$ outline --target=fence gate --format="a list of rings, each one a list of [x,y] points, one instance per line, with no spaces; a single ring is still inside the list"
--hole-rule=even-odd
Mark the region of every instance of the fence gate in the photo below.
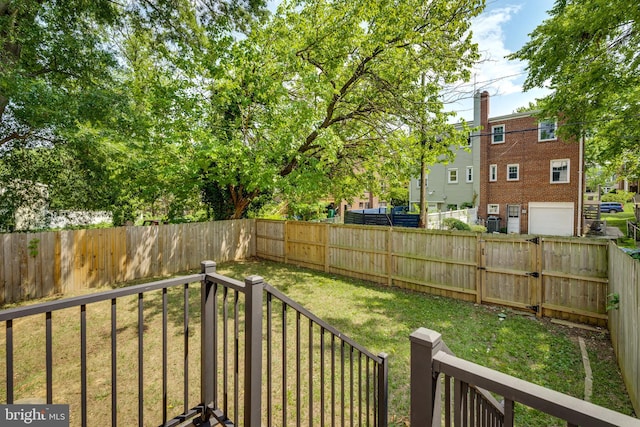
[[[506,238],[484,236],[479,242],[479,270],[481,293],[481,301],[528,310],[541,314],[540,307],[542,298],[541,291],[541,268],[540,241],[537,237],[529,239],[521,236]]]

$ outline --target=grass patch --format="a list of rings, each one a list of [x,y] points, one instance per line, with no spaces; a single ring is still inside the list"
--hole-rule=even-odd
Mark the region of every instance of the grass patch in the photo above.
[[[633,204],[628,203],[624,205],[624,211],[617,213],[601,213],[601,220],[606,221],[607,225],[612,227],[616,227],[620,229],[626,236],[627,230],[626,221],[635,221],[635,216],[633,208]]]
[[[375,353],[389,353],[390,425],[404,426],[409,418],[409,334],[419,327],[426,327],[440,332],[448,346],[460,357],[549,388],[581,398],[584,392],[584,375],[580,350],[575,338],[578,333],[585,338],[590,354],[594,377],[594,403],[628,414],[633,411],[620,376],[606,331],[590,332],[559,326],[502,308],[485,306],[374,285],[370,283],[271,262],[248,261],[217,266],[220,273],[240,279],[250,275],[258,275],[338,329]],[[87,345],[90,421],[97,425],[109,425],[111,413],[110,332],[110,302],[91,304],[86,308],[89,328]],[[71,425],[79,425],[79,311],[70,309],[54,314],[54,402],[71,404]],[[118,424],[126,425],[137,412],[137,302],[135,297],[118,301],[118,390]],[[14,332],[16,398],[45,396],[42,318],[15,321]],[[153,349],[160,345],[161,294],[145,295],[145,403],[145,424],[153,424],[162,409],[154,391],[161,389],[160,361]],[[181,289],[169,290],[169,380],[171,386],[167,398],[175,413],[181,412],[182,380],[174,371],[182,362],[183,353],[181,311]],[[199,355],[199,287],[193,284],[191,303],[191,333],[193,340],[189,352],[195,356]],[[517,425],[561,425],[559,421],[517,405],[516,419]],[[5,332],[0,330],[0,384],[6,384],[5,349]],[[199,379],[195,376],[190,394],[196,403],[199,396]],[[190,372],[199,372],[199,359],[194,356]],[[0,386],[0,401],[6,401],[6,390]],[[499,314],[506,314],[504,321]]]

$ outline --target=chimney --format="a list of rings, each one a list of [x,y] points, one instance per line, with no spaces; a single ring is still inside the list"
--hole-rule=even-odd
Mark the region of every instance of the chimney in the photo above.
[[[490,96],[488,91],[482,91],[480,98],[480,123],[484,128],[486,131],[488,126],[489,110],[489,96]]]

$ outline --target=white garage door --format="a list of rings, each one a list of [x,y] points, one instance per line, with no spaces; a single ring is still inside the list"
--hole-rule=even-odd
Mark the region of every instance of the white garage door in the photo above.
[[[542,202],[529,202],[529,226],[528,228],[529,234],[553,235],[564,236],[574,236],[574,204],[570,202],[566,203]]]

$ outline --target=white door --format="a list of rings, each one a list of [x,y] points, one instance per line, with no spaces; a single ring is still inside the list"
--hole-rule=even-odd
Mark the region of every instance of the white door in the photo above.
[[[560,236],[574,236],[574,203],[568,202],[529,202],[529,234],[555,235]]]
[[[520,234],[520,205],[507,205],[507,233],[512,234],[510,233]]]

